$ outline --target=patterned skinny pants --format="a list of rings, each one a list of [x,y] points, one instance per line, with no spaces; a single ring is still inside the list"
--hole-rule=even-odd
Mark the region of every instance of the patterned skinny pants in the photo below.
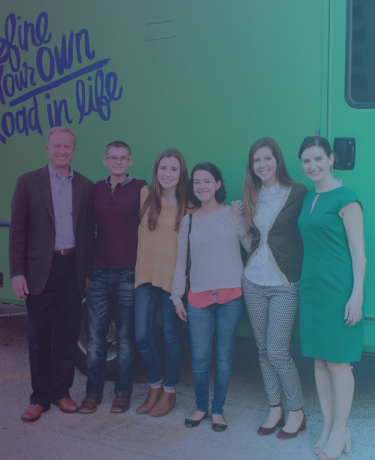
[[[266,391],[271,405],[276,405],[282,402],[282,389],[285,394],[287,402],[287,410],[296,411],[301,409],[303,405],[303,399],[301,385],[297,369],[289,351],[291,337],[296,318],[298,307],[299,282],[292,283],[288,286],[263,286],[254,284],[243,275],[242,280],[243,292],[246,306],[254,333],[259,352],[259,359]]]

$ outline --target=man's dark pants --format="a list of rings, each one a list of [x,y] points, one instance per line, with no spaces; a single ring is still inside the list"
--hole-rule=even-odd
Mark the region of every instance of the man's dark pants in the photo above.
[[[28,317],[29,345],[29,354],[31,373],[31,379],[33,392],[30,398],[30,404],[37,404],[47,407],[52,401],[70,397],[69,390],[73,384],[74,376],[74,364],[80,325],[81,309],[81,297],[78,283],[75,252],[65,255],[54,255],[50,272],[45,289],[40,295],[28,295],[26,302]]]

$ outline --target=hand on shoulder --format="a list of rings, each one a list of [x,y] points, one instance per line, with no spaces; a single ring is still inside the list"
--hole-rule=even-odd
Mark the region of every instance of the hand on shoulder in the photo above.
[[[231,206],[230,211],[231,213],[237,216],[242,216],[244,213],[244,205],[242,201],[241,200],[237,200],[232,202],[231,201]]]

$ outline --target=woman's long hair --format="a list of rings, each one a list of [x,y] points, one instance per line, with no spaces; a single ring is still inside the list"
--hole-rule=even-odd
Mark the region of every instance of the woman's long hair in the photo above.
[[[295,183],[288,174],[283,156],[279,146],[273,139],[265,137],[257,140],[251,145],[247,161],[246,171],[246,175],[243,187],[243,198],[246,220],[247,221],[246,226],[247,232],[249,233],[256,210],[256,203],[259,190],[262,184],[260,178],[254,173],[253,166],[253,158],[256,151],[262,147],[266,147],[270,149],[277,163],[276,176],[277,181],[283,186],[291,186]]]
[[[175,149],[167,149],[158,156],[155,162],[151,183],[149,187],[149,193],[140,211],[140,223],[148,208],[149,209],[147,222],[149,230],[153,231],[156,229],[159,216],[161,209],[161,188],[157,175],[160,162],[164,157],[173,157],[177,158],[180,164],[180,178],[175,193],[177,201],[177,210],[174,229],[178,231],[183,217],[184,217],[187,206],[187,192],[188,176],[187,167],[183,156],[179,150]]]

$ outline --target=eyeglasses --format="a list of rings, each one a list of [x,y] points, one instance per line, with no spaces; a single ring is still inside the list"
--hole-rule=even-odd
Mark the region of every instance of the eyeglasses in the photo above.
[[[120,163],[124,163],[130,159],[129,157],[121,157],[112,156],[108,157],[105,157],[112,163],[117,163],[119,161]]]

